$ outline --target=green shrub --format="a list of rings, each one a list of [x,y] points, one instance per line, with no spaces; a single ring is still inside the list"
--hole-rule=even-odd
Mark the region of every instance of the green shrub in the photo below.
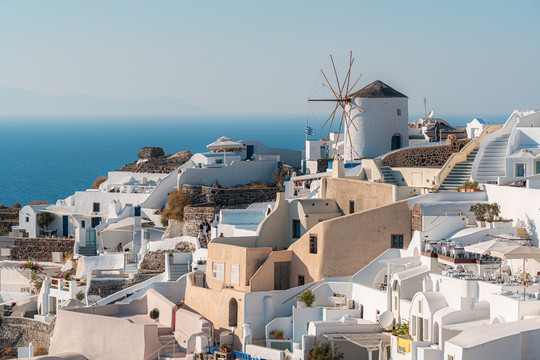
[[[316,298],[310,289],[303,291],[300,297],[300,301],[304,302],[305,303],[307,307],[311,307],[315,301]]]
[[[45,212],[38,214],[38,223],[39,227],[43,229],[47,229],[50,224],[54,221],[56,217],[54,214],[46,212]]]
[[[400,324],[398,324],[396,328],[392,331],[392,334],[398,336],[409,336],[409,322],[406,320],[405,320]]]
[[[81,302],[85,299],[85,295],[84,291],[81,290],[76,293],[76,300],[80,301]]]

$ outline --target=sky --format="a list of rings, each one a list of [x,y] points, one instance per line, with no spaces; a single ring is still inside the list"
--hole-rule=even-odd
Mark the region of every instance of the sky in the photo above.
[[[363,74],[358,89],[378,79],[409,96],[409,114],[423,114],[423,98],[428,97],[428,107],[445,114],[510,114],[513,109],[540,108],[538,85],[540,81],[540,38],[540,1],[322,1],[141,1],[137,0],[47,1],[5,0],[0,3],[0,87],[11,87],[57,95],[76,93],[126,100],[173,96],[216,113],[235,114],[307,114],[313,110],[305,99],[311,96],[323,96],[320,69],[330,73],[329,55],[333,54],[340,73],[344,74],[350,50],[355,58],[353,74]]]

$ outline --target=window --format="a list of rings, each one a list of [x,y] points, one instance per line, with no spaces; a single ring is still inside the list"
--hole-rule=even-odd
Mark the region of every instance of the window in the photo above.
[[[326,146],[320,146],[320,158],[323,159],[327,158],[328,156],[326,149]]]
[[[223,159],[216,159],[215,163],[218,164],[223,164]]]
[[[539,174],[540,172],[540,159],[539,161],[535,161],[535,174]]]
[[[354,201],[350,200],[352,201],[349,201],[349,214],[350,214],[354,213],[355,209],[355,205]]]
[[[401,109],[397,109],[397,116],[401,116],[402,114],[402,113]]]
[[[301,231],[300,220],[292,220],[292,237],[297,239],[301,237]]]
[[[94,228],[98,226],[101,222],[102,218],[100,217],[92,217],[91,220],[91,227]]]
[[[454,360],[454,356],[452,355],[448,355],[447,358],[447,360]]]
[[[305,276],[303,275],[298,275],[298,286],[301,286],[305,284]]]
[[[216,280],[220,280],[223,281],[224,279],[224,265],[223,263],[213,262],[212,265],[212,279]]]
[[[83,228],[87,227],[85,226],[85,222],[83,219],[81,222],[81,227]]]
[[[25,217],[25,222],[29,222],[29,217],[27,217],[29,216]]]
[[[317,253],[317,236],[315,235],[310,235],[309,240],[309,251],[310,253],[315,254]]]
[[[418,313],[421,314],[422,312],[422,303],[421,299],[418,303]]]
[[[398,310],[398,298],[399,297],[395,296],[394,301],[394,310]]]
[[[96,202],[94,203],[93,204],[93,212],[98,213],[96,212],[100,212],[100,203]]]
[[[523,177],[525,174],[525,167],[524,163],[516,163],[515,166],[515,176],[518,177]]]
[[[232,284],[239,284],[239,265],[231,265],[231,278],[230,280]]]
[[[124,206],[129,207],[133,207],[133,204],[129,203],[125,203],[127,204]]]
[[[403,235],[401,234],[392,234],[391,237],[391,247],[394,248],[403,248]]]

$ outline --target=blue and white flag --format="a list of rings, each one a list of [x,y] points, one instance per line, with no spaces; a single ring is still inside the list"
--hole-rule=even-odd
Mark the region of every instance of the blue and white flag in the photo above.
[[[308,126],[306,126],[306,134],[309,136],[314,136],[315,134],[315,130],[312,128]]]
[[[329,155],[329,147],[327,143],[325,143],[325,148],[326,156],[328,159]]]

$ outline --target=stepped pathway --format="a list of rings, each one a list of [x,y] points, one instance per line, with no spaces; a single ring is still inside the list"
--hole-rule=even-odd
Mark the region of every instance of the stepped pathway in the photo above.
[[[96,256],[97,254],[97,250],[95,245],[92,245],[88,246],[80,246],[79,249],[79,253],[80,255],[89,256]]]
[[[467,160],[463,162],[457,163],[445,179],[441,185],[438,190],[441,191],[456,191],[458,187],[462,186],[466,181],[470,180],[471,176],[473,163],[478,151],[478,148],[476,148],[467,156]]]
[[[384,183],[388,183],[394,185],[398,185],[396,180],[390,167],[387,167],[381,166],[380,169],[383,175],[383,181]]]
[[[160,342],[162,347],[159,352],[159,360],[178,359],[185,358],[186,354],[179,344],[175,339],[173,331],[168,327],[163,327],[161,325],[158,329],[158,338]]]
[[[185,274],[189,272],[189,265],[187,264],[170,264],[169,269],[170,280],[175,281],[180,277]]]
[[[505,176],[506,158],[506,154],[509,137],[510,134],[502,134],[493,141],[487,144],[485,148],[482,156],[479,160],[478,166],[474,180],[482,183],[486,183],[489,181],[497,181],[498,177]]]

